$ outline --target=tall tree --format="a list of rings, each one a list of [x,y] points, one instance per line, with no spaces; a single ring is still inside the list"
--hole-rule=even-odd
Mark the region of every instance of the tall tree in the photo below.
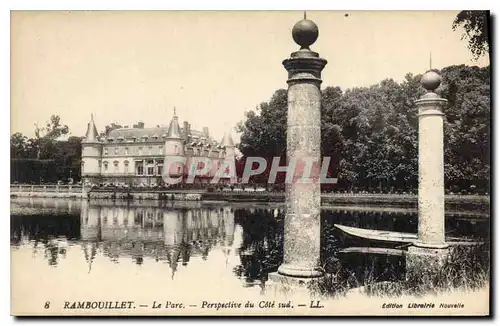
[[[59,116],[53,114],[43,128],[35,123],[35,137],[30,139],[20,133],[14,133],[11,137],[11,161],[12,165],[11,174],[12,179],[25,182],[54,181],[68,178],[79,179],[80,174],[81,156],[81,137],[69,137],[67,141],[59,141],[57,138],[68,133],[69,128],[61,123]]]
[[[425,91],[420,85],[421,76],[407,75],[402,83],[389,79],[372,86],[348,89],[344,91],[337,87],[326,87],[322,92],[321,124],[322,135],[321,144],[323,156],[330,156],[333,175],[339,179],[337,187],[356,191],[367,190],[388,191],[392,190],[415,191],[418,184],[418,112],[414,103]],[[489,182],[490,164],[489,154],[490,112],[490,67],[483,68],[460,66],[451,66],[442,70],[443,82],[439,90],[448,101],[448,106],[445,110],[445,180],[447,189],[459,189],[468,191],[472,188],[486,190]],[[247,112],[246,119],[238,124],[238,131],[242,133],[240,148],[244,155],[265,157],[282,156],[286,151],[286,120],[287,110],[285,90],[278,90],[268,102],[262,103],[256,111]]]
[[[13,134],[12,133],[10,142],[11,146],[11,158],[21,158],[26,157],[27,137],[22,134],[22,133],[17,132]]]
[[[59,115],[51,115],[50,119],[46,124],[46,126],[45,130],[46,134],[45,137],[49,139],[56,139],[62,135],[66,135],[69,131],[69,129],[67,125],[65,125],[61,124],[61,120]]]
[[[462,39],[468,39],[468,46],[474,57],[476,59],[488,52],[490,43],[489,36],[489,11],[461,11],[456,17],[453,23],[452,27],[454,31],[460,26],[464,28],[465,33],[462,35]]]

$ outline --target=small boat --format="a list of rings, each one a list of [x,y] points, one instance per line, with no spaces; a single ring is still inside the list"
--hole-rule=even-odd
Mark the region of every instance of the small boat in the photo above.
[[[373,242],[381,244],[397,246],[398,245],[402,246],[406,245],[408,246],[414,244],[418,239],[418,235],[415,233],[405,233],[401,232],[367,229],[346,226],[338,224],[334,224],[334,227],[342,231],[352,238],[356,238],[361,241],[369,242]],[[445,242],[451,246],[462,245],[475,245],[482,244],[483,242],[464,238],[452,237],[447,237]]]
[[[352,253],[375,254],[386,255],[403,256],[405,254],[405,250],[401,249],[388,248],[366,247],[350,247],[348,248],[341,249],[340,248],[339,253],[345,254]]]
[[[417,234],[378,230],[366,229],[359,228],[346,226],[338,224],[334,224],[334,227],[342,231],[352,237],[356,238],[360,238],[365,240],[369,240],[377,242],[389,243],[398,244],[412,244],[418,239]]]

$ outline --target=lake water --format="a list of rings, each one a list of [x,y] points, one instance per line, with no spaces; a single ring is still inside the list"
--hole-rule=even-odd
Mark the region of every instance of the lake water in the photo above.
[[[276,271],[281,262],[282,256],[284,210],[281,204],[131,201],[96,201],[57,199],[16,198],[11,200],[11,237],[12,275],[19,278],[19,284],[14,280],[13,295],[33,297],[41,303],[57,291],[62,291],[68,297],[78,298],[92,296],[97,286],[102,293],[144,295],[149,291],[162,291],[166,293],[186,294],[194,288],[201,293],[221,293],[247,292],[257,295],[265,294],[268,273]],[[327,271],[340,266],[350,275],[353,287],[371,281],[398,280],[404,275],[404,259],[400,256],[339,252],[352,244],[332,227],[334,223],[365,228],[417,233],[417,210],[408,209],[357,207],[332,207],[322,209],[322,263]],[[447,236],[484,239],[489,237],[489,219],[485,212],[447,212],[446,226]],[[127,292],[127,288],[135,288],[134,292]]]

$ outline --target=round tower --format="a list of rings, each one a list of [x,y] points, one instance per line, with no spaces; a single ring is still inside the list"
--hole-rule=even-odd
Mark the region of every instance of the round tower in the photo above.
[[[223,149],[222,154],[222,164],[225,169],[224,173],[221,179],[226,183],[236,183],[236,178],[235,155],[235,145],[230,132],[226,132],[224,135],[220,145]]]
[[[81,171],[82,183],[86,184],[91,183],[95,183],[100,176],[101,172],[101,166],[102,144],[99,140],[98,135],[97,129],[94,122],[93,115],[91,115],[91,119],[88,125],[85,137],[82,141],[82,156]]]
[[[164,149],[165,161],[164,159],[165,165],[164,163],[165,170],[163,171],[165,183],[169,183],[167,177],[173,178],[175,179],[183,175],[184,169],[182,164],[184,157],[184,150],[183,139],[181,134],[177,115],[174,107],[174,115],[170,123],[168,131],[166,136]]]

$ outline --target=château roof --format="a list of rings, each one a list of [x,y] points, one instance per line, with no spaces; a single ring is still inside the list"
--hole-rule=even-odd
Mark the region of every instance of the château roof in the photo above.
[[[169,128],[163,127],[155,127],[153,128],[122,128],[113,130],[109,133],[108,138],[118,139],[120,136],[124,139],[131,139],[135,138],[137,139],[141,139],[147,136],[147,141],[155,141],[153,136],[157,135],[159,140],[161,140],[163,136],[167,134]]]
[[[155,143],[162,142],[167,138],[183,140],[187,146],[204,146],[217,148],[221,144],[208,135],[208,129],[204,128],[204,131],[193,130],[188,123],[184,122],[184,128],[180,127],[178,119],[174,108],[174,115],[172,118],[168,127],[164,126],[160,126],[149,128],[120,128],[111,130],[105,140],[116,142],[130,141],[130,140],[143,143]],[[234,143],[230,134],[225,134],[223,138],[221,147],[227,146],[234,147]],[[92,119],[89,125],[90,130],[94,130],[89,134],[95,134],[97,139],[97,130]],[[185,129],[188,128],[189,135],[186,136]]]
[[[85,136],[85,141],[88,142],[98,141],[98,132],[94,122],[93,115],[92,113],[91,115],[91,119],[89,123],[88,122],[87,130]]]
[[[154,127],[150,128],[122,128],[111,130],[107,138],[111,138],[117,140],[121,137],[126,140],[127,139],[134,139],[132,138],[141,139],[145,137],[143,136],[147,136],[146,142],[156,142],[161,140],[168,135],[169,127]],[[191,129],[190,132],[191,137],[201,137],[203,134],[203,132]],[[184,128],[179,128],[179,132],[182,136],[184,133]],[[158,136],[158,139],[154,140],[154,136]]]
[[[167,138],[174,139],[178,139],[182,138],[177,116],[174,110],[174,115],[170,123],[170,125],[167,134]]]
[[[223,137],[222,141],[221,142],[221,146],[224,147],[234,147],[234,142],[232,138],[231,134],[226,132]]]

